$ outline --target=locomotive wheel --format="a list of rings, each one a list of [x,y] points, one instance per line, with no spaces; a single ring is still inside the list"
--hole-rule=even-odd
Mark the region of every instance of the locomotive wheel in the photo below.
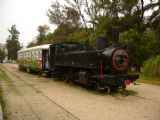
[[[99,82],[97,82],[95,88],[96,86],[96,91],[101,92],[105,91],[104,90],[104,86],[103,88]]]
[[[66,75],[66,82],[74,83],[74,73],[71,71],[69,71]]]
[[[111,89],[111,91],[116,92],[118,91],[118,87],[117,86],[113,86]]]
[[[73,83],[73,76],[71,72],[69,75],[69,82]]]
[[[70,75],[70,82],[71,84],[75,84],[77,79],[78,79],[78,75],[77,77],[76,73],[71,72]]]
[[[108,94],[110,94],[111,90],[111,87],[107,86],[104,88],[106,89]]]
[[[30,73],[30,69],[28,68],[27,67],[27,72]]]
[[[63,75],[63,81],[67,82],[68,84],[69,80],[69,74],[67,73]]]
[[[119,94],[121,94],[123,96],[127,96],[125,89],[127,87],[124,85],[125,86],[120,86],[118,89]]]

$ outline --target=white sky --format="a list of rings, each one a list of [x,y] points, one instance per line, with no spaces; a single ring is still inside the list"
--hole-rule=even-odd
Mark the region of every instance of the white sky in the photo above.
[[[0,43],[5,43],[6,39],[7,38],[9,34],[8,29],[9,28],[14,24],[16,24],[17,28],[20,32],[19,41],[25,46],[35,38],[38,33],[37,31],[37,27],[40,25],[42,25],[46,24],[50,26],[53,31],[54,26],[49,23],[49,19],[46,14],[47,11],[51,5],[52,1],[55,1],[53,0],[0,0]]]

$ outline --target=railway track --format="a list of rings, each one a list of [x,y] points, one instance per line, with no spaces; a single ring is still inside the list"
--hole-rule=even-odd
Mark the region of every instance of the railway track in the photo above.
[[[11,74],[12,76],[16,78],[16,82],[18,80],[20,82],[22,82],[36,92],[49,101],[54,105],[52,106],[57,106],[59,108],[64,112],[70,116],[72,116],[70,117],[74,120],[80,120],[77,116],[72,113],[62,106],[56,101],[52,98],[51,98],[46,95],[41,91],[40,91],[32,85],[26,81],[16,74],[9,69],[7,68],[3,68],[6,69],[9,73],[6,74]],[[22,96],[24,95],[21,95],[21,90],[17,88],[16,84],[14,84],[16,90],[19,94],[20,96],[32,112],[35,116],[36,116],[37,120],[42,120],[40,115],[41,114],[34,110],[34,109],[30,103],[29,104],[28,100],[24,99],[26,98]]]
[[[71,86],[68,84],[47,78],[42,77],[18,71],[18,66],[15,64],[3,64],[3,69],[11,79],[9,80],[12,82],[6,81],[1,81],[2,90],[4,91],[4,97],[6,101],[7,115],[9,116],[9,120],[69,120],[107,120],[105,119],[114,120],[146,120],[159,120],[160,116],[160,95],[159,97],[160,90],[158,86],[155,86],[141,83],[141,85],[132,85],[126,89],[136,93],[135,95],[129,95],[125,97],[119,96],[119,95],[114,97],[110,95],[104,94],[96,94],[80,87]],[[126,116],[129,110],[131,114]]]

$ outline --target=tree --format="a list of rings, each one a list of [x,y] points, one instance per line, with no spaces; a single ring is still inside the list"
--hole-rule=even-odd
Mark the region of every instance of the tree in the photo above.
[[[156,76],[160,77],[160,55],[159,55],[152,57],[146,61],[144,63],[144,74],[147,76],[156,77]]]
[[[70,34],[74,32],[74,29],[69,25],[71,24],[64,23],[66,24],[61,23],[63,24],[60,24],[54,32],[53,35],[54,35],[53,42],[55,43],[60,42],[64,42],[69,40],[67,39],[69,35]]]
[[[32,41],[28,43],[27,48],[36,46],[37,41],[36,40],[32,40]]]
[[[20,50],[21,46],[20,48],[20,44],[18,40],[20,32],[16,29],[16,25],[12,25],[10,29],[8,29],[8,30],[10,34],[7,39],[6,41],[6,45],[8,52],[8,59],[15,60],[17,60],[17,51]]]
[[[48,11],[48,16],[51,23],[58,25],[58,27],[55,31],[53,37],[54,41],[59,40],[73,40],[82,41],[79,39],[85,39],[89,41],[93,45],[94,45],[96,37],[103,34],[109,38],[109,42],[112,39],[111,34],[111,26],[120,26],[120,31],[130,40],[126,42],[132,53],[133,58],[132,63],[138,72],[140,68],[143,63],[145,59],[148,59],[150,55],[149,56],[151,46],[158,49],[152,49],[152,53],[155,55],[159,54],[160,38],[160,0],[102,0],[63,0],[65,1],[64,5],[57,1],[53,3],[51,7]],[[153,32],[150,32],[149,33],[155,32],[157,34],[151,34],[154,36],[149,37],[147,36],[148,30]],[[151,11],[151,14],[146,16],[147,11]],[[76,22],[78,26],[76,29],[73,27]],[[149,47],[145,47],[146,42]],[[124,40],[126,40],[124,36]]]
[[[75,27],[79,27],[80,25],[80,15],[77,10],[73,7],[67,6],[61,6],[59,2],[57,1],[53,3],[52,4],[50,9],[49,9],[47,14],[51,23],[58,25],[65,24],[70,24],[70,26],[74,28]]]
[[[38,36],[36,37],[37,41],[38,42],[35,44],[40,45],[44,42],[42,41],[45,41],[46,36],[50,28],[48,27],[50,26],[44,25],[40,25],[40,27],[39,25],[37,29],[38,31]]]
[[[51,41],[55,43],[55,42],[70,41],[74,41],[75,36],[73,37],[71,37],[77,33],[77,32],[81,32],[81,28],[80,15],[76,9],[72,7],[68,6],[63,6],[63,8],[57,0],[55,3],[52,3],[51,7],[48,11],[48,14],[47,14],[49,18],[50,22],[57,25],[57,29],[53,32],[53,39]]]
[[[4,50],[0,49],[0,63],[2,63],[6,56],[6,54]]]

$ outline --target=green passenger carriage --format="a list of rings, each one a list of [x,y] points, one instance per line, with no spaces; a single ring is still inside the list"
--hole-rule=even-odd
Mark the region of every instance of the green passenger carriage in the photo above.
[[[29,48],[28,48],[18,51],[18,61],[19,69],[22,70],[26,70],[28,72],[32,72],[32,71],[36,72],[40,71],[41,72],[47,70],[48,70],[48,51],[50,44],[45,44],[47,45],[42,45]]]

